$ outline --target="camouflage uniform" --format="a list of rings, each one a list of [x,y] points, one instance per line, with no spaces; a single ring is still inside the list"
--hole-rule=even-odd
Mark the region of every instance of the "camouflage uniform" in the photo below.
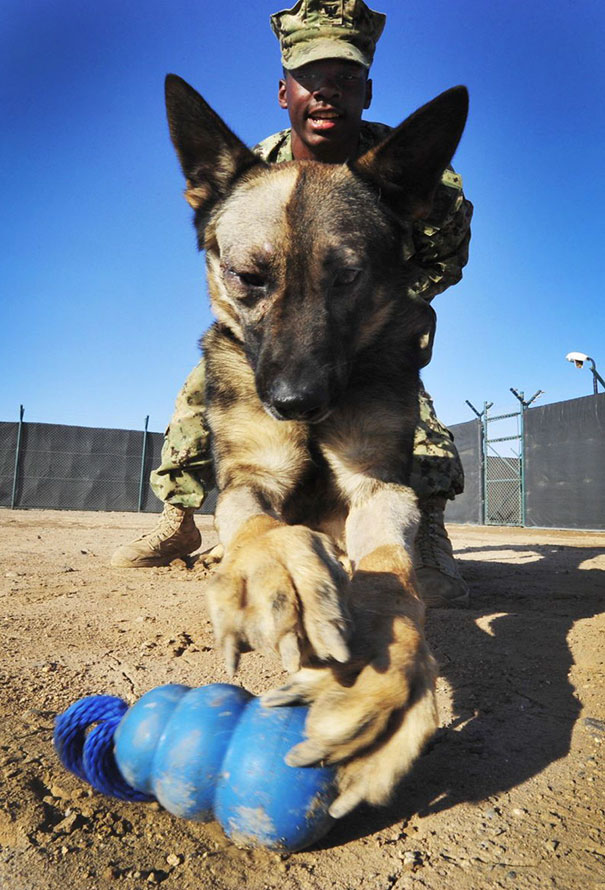
[[[198,508],[202,505],[207,488],[212,484],[212,470],[208,444],[208,433],[204,419],[205,379],[203,359],[191,372],[178,396],[173,416],[165,435],[161,465],[151,473],[150,481],[155,494],[164,502],[183,507]],[[404,246],[406,257],[416,268],[416,281],[410,289],[411,295],[430,301],[438,294],[461,279],[462,269],[467,262],[472,206],[462,193],[462,178],[449,168],[444,173],[430,217],[416,224],[412,244]],[[463,491],[464,477],[461,462],[451,434],[436,418],[431,397],[421,388],[419,401],[420,417],[414,439],[414,458],[411,483],[421,502],[431,497],[452,498]],[[265,161],[276,163],[292,160],[290,130],[286,129],[265,139],[253,149]],[[391,128],[382,124],[363,121],[361,125],[359,151],[360,155],[385,138]]]
[[[209,444],[209,433],[205,421],[205,367],[203,359],[191,371],[177,397],[172,418],[166,431],[161,456],[161,463],[150,475],[150,484],[157,497],[164,502],[185,508],[199,509],[204,501],[206,493],[215,483]]]

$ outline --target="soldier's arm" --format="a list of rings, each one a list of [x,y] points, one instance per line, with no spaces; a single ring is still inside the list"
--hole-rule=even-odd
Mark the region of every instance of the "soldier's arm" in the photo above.
[[[416,275],[409,289],[412,294],[428,301],[462,279],[462,271],[467,262],[470,237],[470,225],[474,206],[463,194],[461,176],[448,168],[444,173],[435,197],[435,202],[429,219],[417,222],[413,235],[412,255],[410,261]]]

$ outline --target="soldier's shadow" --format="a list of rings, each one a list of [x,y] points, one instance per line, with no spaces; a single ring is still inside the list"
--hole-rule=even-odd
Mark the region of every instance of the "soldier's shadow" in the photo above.
[[[451,723],[440,730],[386,809],[363,807],[334,827],[323,845],[334,846],[408,819],[414,813],[425,815],[445,810],[463,802],[478,802],[521,784],[569,752],[573,727],[581,709],[568,676],[573,661],[566,637],[577,620],[593,616],[602,610],[603,570],[579,567],[603,551],[595,548],[508,544],[459,550],[465,575],[470,584],[473,606],[470,610],[435,610],[427,614],[427,636],[447,684],[439,686],[442,700],[451,694]]]

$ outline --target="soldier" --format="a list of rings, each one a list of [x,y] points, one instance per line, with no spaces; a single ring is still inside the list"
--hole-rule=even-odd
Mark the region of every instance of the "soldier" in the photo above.
[[[263,140],[253,150],[270,163],[307,159],[340,164],[364,153],[387,136],[390,126],[363,121],[361,113],[371,105],[372,82],[367,75],[387,16],[369,9],[362,0],[299,0],[294,7],[271,16],[271,26],[279,41],[284,75],[279,82],[278,103],[288,111],[291,127]],[[201,536],[194,522],[194,511],[200,507],[213,480],[207,429],[204,418],[204,360],[192,370],[177,398],[174,413],[166,433],[160,466],[151,473],[150,481],[155,494],[166,504],[155,530],[116,550],[111,565],[123,567],[159,566],[194,552],[201,544]],[[420,503],[421,521],[416,540],[415,559],[420,590],[427,606],[467,606],[469,599],[468,588],[458,570],[444,523],[445,502],[463,491],[463,469],[451,434],[437,419],[430,396],[422,389],[419,402],[420,418],[415,434],[412,485]],[[451,169],[446,169],[429,218],[416,222],[412,247],[405,248],[416,269],[416,281],[410,290],[413,296],[429,301],[460,279],[468,257],[472,206],[462,193],[462,178]]]

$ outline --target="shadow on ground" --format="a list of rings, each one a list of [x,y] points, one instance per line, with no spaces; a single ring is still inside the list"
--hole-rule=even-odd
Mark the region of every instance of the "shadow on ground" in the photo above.
[[[423,816],[449,809],[459,803],[478,802],[523,783],[569,752],[573,728],[582,707],[567,676],[573,661],[566,637],[576,621],[592,617],[603,609],[604,571],[582,565],[603,552],[597,548],[525,544],[521,545],[469,547],[456,551],[471,589],[472,608],[468,610],[434,610],[427,615],[427,636],[453,693],[453,722],[439,731],[387,809],[377,810],[365,807],[334,828],[322,846],[336,846],[407,819],[416,812]]]

